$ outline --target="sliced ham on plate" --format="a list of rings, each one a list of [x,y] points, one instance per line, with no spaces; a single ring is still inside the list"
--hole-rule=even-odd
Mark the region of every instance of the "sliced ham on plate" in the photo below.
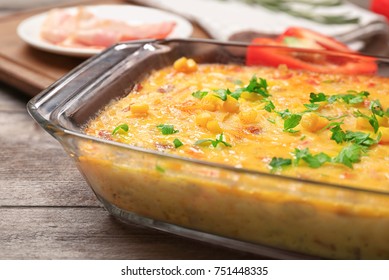
[[[43,23],[40,34],[43,39],[53,44],[68,47],[105,48],[119,42],[131,40],[146,39],[162,39],[167,37],[173,30],[176,24],[174,21],[165,21],[154,23],[137,24],[131,25],[124,21],[100,18],[81,7],[77,9],[76,14],[72,14],[68,11],[64,9],[54,9],[50,11]]]

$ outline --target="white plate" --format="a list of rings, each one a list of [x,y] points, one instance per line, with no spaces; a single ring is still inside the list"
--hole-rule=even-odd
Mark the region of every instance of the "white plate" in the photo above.
[[[174,21],[176,24],[173,30],[168,36],[168,38],[186,38],[191,36],[193,28],[189,21],[180,16],[156,9],[130,5],[96,5],[92,6],[85,6],[86,9],[100,18],[125,21],[129,24],[146,24],[164,21]],[[47,12],[33,16],[21,22],[17,29],[18,36],[28,44],[39,49],[50,52],[65,55],[86,57],[94,55],[102,51],[99,49],[65,47],[52,44],[42,39],[40,35],[41,26],[47,16]],[[72,13],[76,13],[78,7],[71,7],[65,9]]]

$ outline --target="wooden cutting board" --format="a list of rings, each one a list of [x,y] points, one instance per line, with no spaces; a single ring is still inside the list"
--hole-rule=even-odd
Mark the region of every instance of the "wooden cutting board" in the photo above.
[[[31,16],[45,11],[51,8],[47,6],[45,8],[31,10],[14,14],[0,18],[0,80],[20,90],[30,96],[34,96],[75,67],[86,59],[54,54],[39,50],[29,46],[17,36],[16,29],[20,22]],[[129,4],[129,2],[124,0],[108,0],[104,1],[94,0],[69,1],[66,5],[61,5],[61,7],[70,6],[80,4],[90,5],[95,4]],[[207,34],[194,23],[194,29],[192,37],[201,38],[208,38]]]

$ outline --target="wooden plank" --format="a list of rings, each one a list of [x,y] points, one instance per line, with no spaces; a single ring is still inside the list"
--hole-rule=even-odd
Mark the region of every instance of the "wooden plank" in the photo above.
[[[95,206],[99,205],[93,193],[75,166],[74,162],[65,153],[60,144],[36,124],[23,108],[23,112],[14,108],[12,110],[0,111],[0,127],[3,129],[0,137],[0,145],[1,149],[0,158],[0,205],[5,206],[13,205],[32,206]]]
[[[239,252],[214,246],[149,229],[124,224],[111,217],[104,209],[98,208],[0,208],[0,259],[126,259],[130,260],[137,259],[252,259],[257,257],[247,253]]]

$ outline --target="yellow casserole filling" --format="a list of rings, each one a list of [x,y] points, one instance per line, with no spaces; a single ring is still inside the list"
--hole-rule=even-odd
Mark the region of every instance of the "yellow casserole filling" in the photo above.
[[[389,103],[388,86],[388,79],[366,76],[348,76],[317,74],[289,70],[283,66],[278,69],[258,67],[248,67],[233,65],[198,65],[189,71],[181,65],[178,60],[175,65],[153,73],[126,97],[107,106],[102,113],[87,126],[86,133],[95,136],[104,135],[113,140],[140,147],[197,159],[210,161],[265,172],[271,171],[300,178],[378,189],[388,190],[389,173],[388,162],[389,158],[388,117],[376,116],[380,127],[376,133],[366,117],[357,117],[355,112],[360,112],[368,117],[372,115],[369,105],[372,100],[379,100],[383,108],[387,108]],[[323,152],[334,159],[343,149],[351,145],[353,141],[338,142],[331,140],[332,130],[337,124],[345,132],[362,132],[380,143],[371,145],[362,151],[360,159],[350,167],[341,163],[325,163],[318,168],[312,168],[303,160],[283,168],[274,168],[269,164],[274,157],[278,158],[293,159],[296,149],[303,150],[307,148],[312,156]],[[253,77],[266,80],[268,98],[254,92],[242,91],[238,100],[227,93],[224,101],[217,91],[245,89]],[[353,95],[360,98],[361,102],[348,104],[341,98],[331,103],[323,101],[310,102],[310,93],[332,95]],[[301,117],[299,124],[288,131],[285,127],[288,117],[282,114]],[[320,107],[312,112],[305,106],[314,104]],[[217,141],[220,137],[229,145],[220,142],[214,147],[211,140]],[[119,128],[112,134],[115,128],[122,125],[129,126],[124,130]],[[171,129],[173,133],[163,134],[163,128]],[[271,110],[266,110],[271,102],[275,107]],[[368,92],[368,97],[364,96],[361,92]],[[201,93],[208,93],[201,98]]]
[[[375,76],[354,76],[313,73],[291,70],[284,66],[273,68],[250,66],[211,64],[198,64],[190,59],[182,58],[170,66],[154,72],[134,87],[127,96],[108,105],[84,128],[87,134],[147,149],[203,161],[214,162],[233,167],[315,181],[356,187],[367,190],[389,192],[389,122],[388,118],[389,96],[389,79]],[[124,149],[114,153],[105,147],[88,143],[84,145],[84,153],[79,159],[80,168],[94,187],[97,194],[121,209],[184,226],[234,238],[309,254],[335,258],[389,258],[389,199],[381,195],[355,192],[347,189],[328,188],[283,178],[265,177],[260,179],[254,175],[186,163],[176,160],[141,160]]]

